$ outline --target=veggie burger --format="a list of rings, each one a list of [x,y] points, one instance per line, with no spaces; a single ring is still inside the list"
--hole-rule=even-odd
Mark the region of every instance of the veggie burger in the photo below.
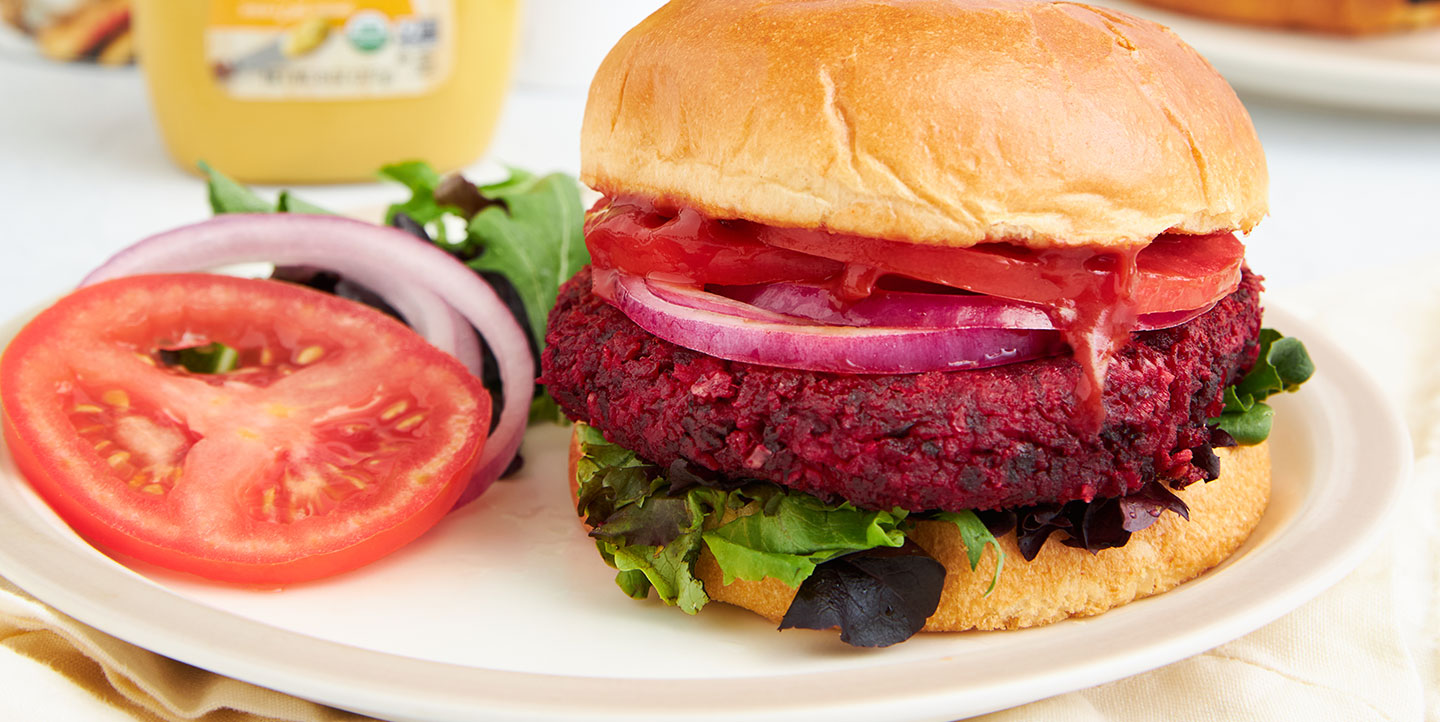
[[[1266,395],[1295,386],[1311,372],[1301,345],[1261,326],[1260,279],[1248,270],[1236,232],[1248,232],[1266,212],[1267,166],[1249,118],[1231,89],[1200,56],[1163,27],[1113,11],[1043,0],[675,0],[628,33],[605,59],[591,86],[582,139],[584,181],[604,195],[587,216],[586,241],[594,261],[566,284],[550,317],[541,379],[576,426],[571,457],[578,510],[626,594],[657,597],[694,614],[711,599],[740,605],[786,627],[839,628],[842,640],[867,647],[893,644],[921,631],[1021,628],[1098,612],[1178,586],[1224,560],[1246,539],[1266,508],[1270,481]]]

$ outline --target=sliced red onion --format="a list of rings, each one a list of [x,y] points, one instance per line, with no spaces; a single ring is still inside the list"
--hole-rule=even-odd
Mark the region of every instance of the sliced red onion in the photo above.
[[[1042,330],[1058,330],[1046,308],[1032,304],[988,295],[880,291],[869,297],[842,308],[833,302],[834,295],[824,286],[783,282],[763,285],[720,287],[718,294],[761,313],[768,312],[835,325],[867,327],[874,326],[905,328],[996,328]],[[1208,310],[1211,305],[1198,309],[1154,313],[1141,315],[1136,330],[1143,331],[1172,327],[1189,321]],[[695,289],[696,294],[706,293]]]
[[[999,328],[1041,330],[1055,330],[1054,325],[1045,309],[1035,305],[987,295],[926,293],[895,291],[879,291],[871,296],[841,308],[832,302],[833,294],[825,287],[795,283],[776,283],[767,285],[726,287],[721,291],[725,296],[767,310],[833,325],[911,328]]]
[[[660,338],[706,354],[736,361],[825,372],[889,374],[983,368],[1061,353],[1066,347],[1058,332],[1008,329],[909,329],[795,324],[760,320],[676,304],[657,296],[642,277],[596,268],[597,286],[613,287],[614,302],[633,322]]]
[[[762,308],[742,299],[738,300],[688,285],[658,280],[651,278],[646,280],[646,284],[652,293],[670,303],[688,308],[757,321],[782,324],[806,324],[806,319],[799,314],[786,314]]]
[[[396,229],[335,216],[292,214],[229,214],[152,236],[121,251],[83,280],[82,285],[134,274],[199,271],[236,263],[267,262],[282,265],[311,265],[331,270],[379,294],[432,343],[455,354],[459,349],[462,329],[474,340],[470,325],[481,332],[496,356],[505,402],[470,483],[456,507],[472,501],[503,473],[518,451],[525,427],[534,383],[533,364],[525,334],[489,285],[462,263],[435,246]],[[479,348],[473,353],[478,370]]]

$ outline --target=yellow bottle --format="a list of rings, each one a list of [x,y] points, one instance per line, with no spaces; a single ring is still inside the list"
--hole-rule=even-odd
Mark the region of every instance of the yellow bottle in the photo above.
[[[517,0],[136,0],[135,25],[139,51],[159,124],[173,158],[191,170],[201,160],[242,181],[274,184],[371,180],[380,164],[420,158],[443,170],[461,167],[477,158],[491,138],[508,80],[517,24]]]

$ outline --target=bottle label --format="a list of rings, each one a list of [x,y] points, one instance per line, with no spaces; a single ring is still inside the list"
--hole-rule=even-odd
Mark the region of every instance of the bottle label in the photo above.
[[[238,100],[350,100],[420,95],[431,90],[444,81],[451,71],[454,51],[453,0],[212,0],[209,22],[205,31],[205,55],[216,83]]]

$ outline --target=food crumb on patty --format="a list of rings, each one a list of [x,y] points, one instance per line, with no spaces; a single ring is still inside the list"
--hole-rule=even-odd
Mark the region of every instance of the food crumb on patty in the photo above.
[[[1207,419],[1220,414],[1222,390],[1254,362],[1260,325],[1260,278],[1246,270],[1237,289],[1200,317],[1178,327],[1135,334],[1109,367],[1104,392],[1106,418],[1099,434],[1086,433],[1086,413],[1073,396],[1081,367],[1068,355],[984,369],[899,375],[847,375],[778,368],[717,359],[652,336],[592,291],[589,267],[564,285],[550,318],[541,379],[569,417],[600,429],[608,439],[663,467],[681,458],[729,477],[772,481],[826,499],[844,499],[861,508],[925,510],[995,509],[1124,495],[1157,478],[1183,483],[1203,479],[1203,470],[1192,463],[1192,450],[1208,443]]]

